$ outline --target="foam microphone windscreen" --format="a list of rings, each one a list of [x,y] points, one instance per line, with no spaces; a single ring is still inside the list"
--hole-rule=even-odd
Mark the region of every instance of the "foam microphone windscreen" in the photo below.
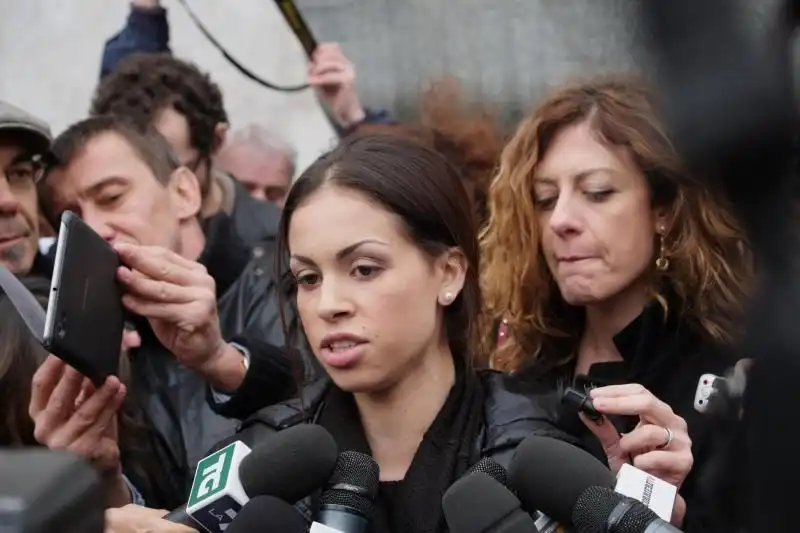
[[[518,446],[509,468],[509,486],[515,490],[525,510],[530,513],[538,510],[554,520],[565,523],[571,523],[572,510],[576,502],[585,489],[591,486],[614,488],[616,477],[604,464],[588,453],[566,442],[546,437],[531,436]]]
[[[239,474],[242,485],[248,495],[271,495],[290,503],[298,501],[322,487],[330,477],[337,463],[338,449],[333,437],[321,426],[310,424],[301,424],[281,431],[275,434],[268,440],[255,447],[249,455],[243,459],[239,469]]]
[[[449,530],[455,533],[483,533],[489,531],[501,533],[514,533],[535,531],[534,520],[527,514],[520,510],[520,501],[508,490],[485,473],[477,471],[461,477],[446,491],[442,499],[442,507]]]
[[[298,511],[288,503],[280,499],[270,496],[259,496],[249,501],[241,510],[226,531],[226,533],[251,533],[259,531],[268,532],[293,533],[305,533],[308,528],[308,523]]]

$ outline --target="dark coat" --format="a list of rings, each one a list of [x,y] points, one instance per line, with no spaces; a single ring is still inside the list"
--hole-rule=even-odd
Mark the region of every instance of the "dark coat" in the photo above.
[[[245,418],[267,403],[274,403],[290,397],[296,392],[289,355],[279,347],[285,344],[278,307],[277,288],[271,266],[274,259],[270,252],[257,259],[250,260],[251,251],[239,240],[227,215],[217,215],[207,222],[206,231],[208,244],[200,259],[216,282],[218,297],[218,311],[223,338],[238,343],[250,353],[250,365],[244,381],[232,397],[223,403],[219,402],[202,376],[179,364],[173,355],[160,344],[145,319],[135,320],[143,344],[131,355],[132,392],[155,436],[155,457],[168,479],[168,490],[159,491],[172,497],[167,501],[151,501],[145,493],[148,505],[172,508],[186,500],[196,464],[213,444],[234,431],[238,423],[235,418]]]
[[[575,439],[556,427],[554,423],[556,413],[549,407],[555,404],[551,401],[542,402],[538,391],[512,376],[493,371],[479,371],[479,379],[484,392],[483,420],[478,435],[473,444],[472,463],[483,457],[490,457],[507,469],[519,442],[532,435],[544,436],[577,443]],[[263,409],[245,421],[236,435],[237,439],[252,447],[276,432],[303,423],[317,423],[324,404],[330,380],[322,379],[311,384],[303,392],[305,410],[298,399],[292,399]],[[308,521],[312,520],[314,498],[310,496],[295,505]],[[219,448],[231,442],[230,438],[220,443]]]
[[[738,361],[735,352],[711,341],[694,326],[684,321],[680,303],[671,299],[666,318],[662,306],[654,300],[633,322],[614,337],[614,344],[625,362],[596,364],[591,367],[587,382],[575,385],[599,386],[628,383],[639,383],[671,407],[674,412],[686,420],[692,444],[695,465],[679,491],[687,503],[687,514],[683,528],[688,531],[712,531],[717,518],[710,511],[709,499],[714,497],[700,489],[700,480],[709,476],[715,465],[716,456],[728,447],[724,444],[730,435],[720,434],[718,423],[711,416],[702,414],[694,408],[695,393],[701,376],[708,373],[722,376]],[[553,368],[535,367],[522,371],[519,375],[559,394],[572,382],[574,363]],[[558,421],[559,426],[567,432],[580,438],[583,447],[605,462],[605,455],[596,438],[579,420],[575,411],[561,406]],[[621,433],[631,432],[638,421],[638,417],[614,417],[613,422]]]

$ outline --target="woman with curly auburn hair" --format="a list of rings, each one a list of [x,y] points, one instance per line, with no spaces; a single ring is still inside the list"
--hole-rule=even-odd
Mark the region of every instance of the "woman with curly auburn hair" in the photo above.
[[[504,151],[489,194],[490,220],[482,235],[485,342],[494,367],[545,383],[560,394],[570,385],[589,393],[597,410],[604,415],[597,424],[562,404],[558,422],[615,471],[626,462],[678,486],[685,501],[679,501],[674,518],[679,523],[687,508],[686,522],[706,522],[694,491],[699,470],[714,451],[709,421],[698,412],[695,395],[701,375],[721,374],[736,362],[731,348],[751,277],[743,233],[722,199],[701,182],[688,177],[655,113],[653,99],[646,87],[634,81],[611,79],[560,89],[525,119]]]

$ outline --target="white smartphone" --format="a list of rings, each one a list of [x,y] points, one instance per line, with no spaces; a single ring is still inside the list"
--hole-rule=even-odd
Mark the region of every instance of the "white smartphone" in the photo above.
[[[703,374],[699,380],[694,399],[694,406],[695,410],[701,413],[706,413],[708,410],[710,401],[716,390],[717,381],[723,379],[713,374]]]

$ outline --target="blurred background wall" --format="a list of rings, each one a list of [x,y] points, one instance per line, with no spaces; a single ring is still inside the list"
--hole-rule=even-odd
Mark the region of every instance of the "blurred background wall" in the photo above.
[[[363,104],[388,108],[402,118],[411,117],[421,89],[431,80],[450,75],[461,78],[468,95],[494,103],[509,126],[553,84],[603,71],[627,71],[648,66],[636,20],[637,0],[296,0],[319,40],[339,41],[357,67]],[[100,56],[104,41],[122,27],[129,8],[126,0],[0,0],[0,96],[49,120],[57,132],[84,115],[98,77]],[[162,0],[169,13],[172,51],[197,63],[221,85],[234,127],[253,120],[275,123],[298,150],[301,169],[332,144],[333,133],[311,92],[287,94],[268,91],[241,76],[202,36],[176,0]],[[280,84],[303,83],[306,58],[271,0],[187,0],[214,35],[240,62],[267,80]],[[774,13],[778,0],[740,0],[746,5],[748,16],[759,29]]]

